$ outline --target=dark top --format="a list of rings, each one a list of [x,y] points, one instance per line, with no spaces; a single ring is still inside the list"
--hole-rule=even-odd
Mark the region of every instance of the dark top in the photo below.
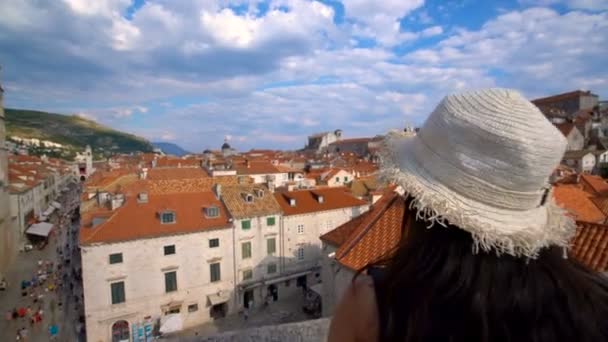
[[[388,323],[388,315],[385,297],[384,283],[386,275],[386,271],[385,268],[375,266],[371,266],[367,271],[368,276],[372,278],[374,286],[374,291],[376,299],[379,316],[378,319],[379,324],[378,325],[378,341],[385,341]]]

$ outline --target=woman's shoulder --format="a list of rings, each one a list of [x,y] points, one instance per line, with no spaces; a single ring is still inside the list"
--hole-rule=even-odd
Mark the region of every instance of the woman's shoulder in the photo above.
[[[373,278],[364,274],[360,274],[352,282],[343,295],[333,317],[328,341],[378,341],[378,311],[375,293]]]

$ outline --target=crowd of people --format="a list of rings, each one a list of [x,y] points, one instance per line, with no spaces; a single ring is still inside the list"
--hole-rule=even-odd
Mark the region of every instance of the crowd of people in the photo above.
[[[63,311],[67,315],[72,309],[78,319],[77,329],[82,330],[84,326],[82,291],[78,291],[82,280],[79,260],[77,212],[79,193],[75,188],[60,198],[62,208],[49,220],[55,225],[48,239],[56,247],[50,258],[37,260],[33,273],[28,276],[22,276],[20,283],[20,296],[19,305],[6,311],[5,317],[9,325],[16,329],[15,340],[20,341],[27,341],[31,331],[40,334],[40,329],[46,329],[50,340],[56,339],[59,332],[58,321],[55,317],[55,313]],[[63,305],[67,303],[74,305]],[[53,248],[49,246],[45,248]]]

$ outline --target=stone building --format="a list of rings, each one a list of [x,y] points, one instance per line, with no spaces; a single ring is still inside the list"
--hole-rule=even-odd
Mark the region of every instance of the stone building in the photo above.
[[[333,132],[325,132],[314,134],[308,137],[308,143],[305,148],[305,150],[309,150],[317,152],[321,152],[327,150],[331,144],[336,142],[340,140],[342,136],[342,130],[338,129]]]
[[[566,115],[570,115],[580,110],[593,108],[598,105],[599,96],[588,91],[577,90],[575,91],[569,92],[532,100],[532,102],[540,108],[546,115],[552,111],[563,111]]]
[[[140,328],[150,332],[155,325],[162,331],[192,327],[233,312],[235,308],[234,279],[233,231],[230,217],[223,205],[210,190],[196,193],[173,193],[149,194],[145,192],[134,193],[128,192],[116,198],[118,209],[101,208],[84,214],[80,234],[80,240],[87,340],[92,342],[132,340],[133,332]]]
[[[6,139],[5,120],[3,100],[4,91],[0,84],[0,273],[4,273],[10,262],[15,251],[14,246],[10,243],[12,240],[12,234],[10,230],[10,205],[8,187],[9,183],[8,176],[8,164],[7,149],[5,143]]]

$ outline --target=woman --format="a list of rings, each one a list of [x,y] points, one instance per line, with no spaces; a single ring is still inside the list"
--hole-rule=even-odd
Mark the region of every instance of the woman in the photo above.
[[[564,138],[537,108],[515,91],[502,89],[490,89],[447,96],[429,117],[417,135],[390,134],[387,141],[382,174],[403,189],[411,211],[404,217],[406,229],[399,247],[387,259],[369,267],[353,281],[336,310],[330,329],[329,341],[518,341],[608,341],[608,284],[606,280],[567,257],[567,246],[575,231],[575,224],[554,201],[548,179],[554,168],[559,164],[567,144]]]

